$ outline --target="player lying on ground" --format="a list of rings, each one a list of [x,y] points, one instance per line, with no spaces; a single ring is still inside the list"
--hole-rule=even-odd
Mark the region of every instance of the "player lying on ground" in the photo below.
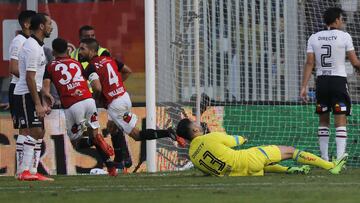
[[[221,132],[215,132],[203,135],[202,128],[195,123],[188,119],[182,119],[178,124],[176,132],[178,136],[190,141],[189,155],[191,160],[196,167],[205,173],[216,176],[260,176],[264,175],[264,170],[267,171],[271,170],[272,165],[277,163],[283,160],[292,159],[300,163],[316,166],[327,170],[333,174],[339,174],[347,160],[348,155],[346,154],[339,159],[333,162],[328,162],[313,154],[295,148],[290,146],[279,146],[273,145],[253,147],[248,149],[240,150],[234,150],[232,148],[243,144],[247,140],[240,136],[231,136]]]
[[[176,140],[176,136],[174,131],[171,127],[165,130],[157,130],[151,129],[139,130],[136,126],[137,120],[137,116],[130,112],[132,106],[130,98],[123,83],[121,75],[119,72],[119,68],[113,58],[106,56],[98,56],[97,52],[99,48],[99,43],[94,39],[88,38],[86,39],[82,39],[79,47],[81,58],[89,62],[89,67],[85,70],[85,74],[90,82],[95,96],[99,100],[104,101],[108,114],[115,123],[115,124],[136,141],[145,140],[156,139],[165,137],[169,137]]]
[[[67,54],[67,42],[61,38],[57,38],[52,43],[53,52],[55,59],[46,68],[44,76],[43,86],[44,96],[50,100],[54,100],[50,92],[50,83],[53,82],[60,96],[60,99],[65,112],[67,133],[74,147],[79,149],[84,148],[88,148],[94,145],[99,153],[107,168],[110,176],[116,176],[117,172],[113,162],[110,157],[115,154],[113,148],[105,142],[102,135],[98,132],[99,126],[97,108],[87,85],[87,81],[84,79],[81,66],[79,62],[70,58]],[[86,130],[89,137],[83,137],[82,135]]]

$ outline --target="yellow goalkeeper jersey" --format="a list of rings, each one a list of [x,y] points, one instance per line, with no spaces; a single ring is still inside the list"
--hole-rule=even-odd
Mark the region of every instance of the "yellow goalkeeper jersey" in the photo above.
[[[242,154],[242,150],[237,151],[231,148],[244,144],[245,140],[242,136],[232,136],[225,133],[219,132],[214,132],[205,135],[196,137],[191,141],[189,151],[189,155],[191,160],[196,167],[205,173],[217,176],[225,176],[229,175],[232,176],[241,175],[242,171],[239,171],[239,162],[245,163],[246,161],[242,161]]]

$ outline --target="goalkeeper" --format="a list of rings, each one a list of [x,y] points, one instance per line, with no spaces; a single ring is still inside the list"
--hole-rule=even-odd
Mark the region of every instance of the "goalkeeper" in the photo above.
[[[289,168],[275,164],[283,160],[292,159],[300,163],[316,166],[327,170],[332,174],[339,174],[347,160],[348,155],[345,154],[337,160],[333,162],[328,162],[313,154],[295,148],[290,146],[279,146],[273,145],[253,147],[248,149],[240,150],[235,150],[232,148],[244,144],[247,140],[241,136],[231,136],[221,132],[215,132],[207,134],[203,136],[203,132],[202,128],[187,118],[181,120],[178,125],[176,132],[178,136],[190,141],[189,155],[191,160],[196,167],[207,174],[217,176],[263,176],[264,172],[286,172]]]

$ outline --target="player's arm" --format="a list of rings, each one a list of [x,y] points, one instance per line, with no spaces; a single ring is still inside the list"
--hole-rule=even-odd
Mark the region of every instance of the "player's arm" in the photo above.
[[[53,97],[50,92],[51,81],[51,77],[48,71],[48,67],[47,69],[46,67],[43,80],[43,86],[42,91],[43,101],[45,101],[47,105],[51,107],[54,103],[55,101]]]
[[[301,89],[300,96],[304,102],[307,102],[307,85],[310,78],[313,70],[315,66],[315,54],[313,53],[307,53],[307,56],[304,71],[302,83]]]
[[[348,51],[347,54],[348,58],[351,63],[353,67],[357,69],[357,71],[360,71],[360,62],[354,50],[350,51]]]
[[[88,68],[83,72],[84,77],[87,78],[87,79],[89,82],[93,91],[93,94],[95,98],[100,98],[101,94],[102,88],[99,78],[99,76],[96,72],[95,67],[93,64],[89,64]]]
[[[19,60],[14,59],[10,59],[9,64],[9,72],[17,77],[19,77],[18,61]]]
[[[226,146],[230,147],[234,147],[239,146],[247,142],[247,139],[245,137],[241,136],[233,135],[235,136],[229,135],[228,135],[225,133],[218,133],[218,134],[211,135],[216,137],[214,138],[219,142],[225,145]]]
[[[9,54],[10,58],[9,63],[9,72],[17,77],[19,77],[18,59],[18,55],[21,48],[21,42],[16,40],[12,42],[9,49]]]
[[[130,75],[131,73],[132,75],[132,71],[130,67],[124,64],[123,63],[123,68],[122,66],[121,70],[119,66],[120,72],[122,76],[123,81],[125,81]],[[120,65],[119,63],[118,66]]]

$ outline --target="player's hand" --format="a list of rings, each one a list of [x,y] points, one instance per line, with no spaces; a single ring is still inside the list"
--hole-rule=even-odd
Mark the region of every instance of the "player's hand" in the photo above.
[[[300,96],[302,100],[306,103],[308,102],[307,93],[308,95],[307,88],[306,87],[302,87],[301,89]]]
[[[45,117],[46,109],[40,104],[39,104],[35,106],[36,113],[39,118],[44,118]]]
[[[43,97],[44,104],[45,102],[47,106],[52,107],[55,102],[55,101],[54,97],[50,94],[44,94]]]

